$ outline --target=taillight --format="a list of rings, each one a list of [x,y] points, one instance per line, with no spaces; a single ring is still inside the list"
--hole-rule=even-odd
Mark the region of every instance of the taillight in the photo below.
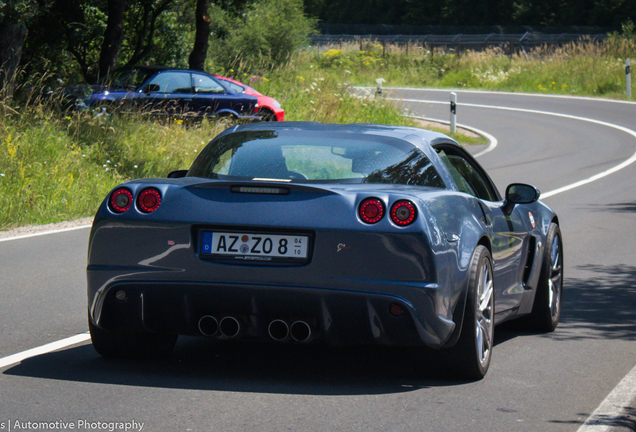
[[[147,213],[153,212],[158,208],[161,203],[161,196],[158,190],[151,188],[147,188],[142,191],[139,195],[137,199],[137,206],[140,211]]]
[[[361,202],[359,209],[359,215],[362,220],[367,223],[372,224],[379,222],[382,218],[385,212],[383,203],[379,200],[375,198],[368,198]]]
[[[119,188],[114,191],[111,195],[109,201],[109,206],[111,210],[117,213],[123,213],[129,209],[133,201],[133,195],[128,189],[124,188]]]
[[[401,226],[405,226],[409,225],[415,221],[417,215],[417,211],[415,207],[412,202],[404,200],[393,203],[391,208],[390,215],[391,219],[396,225]]]

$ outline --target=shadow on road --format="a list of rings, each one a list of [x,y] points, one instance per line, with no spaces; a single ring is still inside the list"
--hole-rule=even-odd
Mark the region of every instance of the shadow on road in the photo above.
[[[588,266],[578,266],[577,270],[585,272],[586,278],[566,278],[565,283],[564,306],[562,314],[562,321],[566,331],[557,331],[554,338],[575,339],[602,338],[632,340],[636,340],[636,266],[610,266],[590,265]]]
[[[190,337],[181,337],[172,357],[164,361],[116,360],[102,358],[95,352],[90,344],[29,358],[6,370],[3,374],[59,380],[150,387],[242,392],[324,395],[353,395],[409,392],[431,387],[460,385],[468,382],[455,379],[447,370],[445,362],[434,353],[423,353],[419,350],[376,347],[332,348],[321,346],[290,346],[271,344],[239,342],[222,344],[212,340]]]

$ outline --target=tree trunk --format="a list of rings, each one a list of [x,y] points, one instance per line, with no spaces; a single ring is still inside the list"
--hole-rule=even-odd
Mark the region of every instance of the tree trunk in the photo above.
[[[28,30],[24,24],[20,23],[0,29],[0,88],[3,96],[9,98],[12,96],[16,72],[20,62],[23,47],[28,34]]]
[[[107,26],[104,34],[104,38],[99,60],[99,77],[106,76],[111,70],[115,68],[117,58],[124,34],[124,24],[126,0],[108,0],[108,15]]]
[[[209,0],[197,0],[196,11],[196,31],[194,47],[189,57],[189,65],[190,69],[203,71],[209,43],[210,27],[210,20],[208,13]]]

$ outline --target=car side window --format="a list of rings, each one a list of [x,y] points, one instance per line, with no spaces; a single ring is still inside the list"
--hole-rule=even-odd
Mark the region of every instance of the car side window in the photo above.
[[[198,74],[193,74],[193,79],[194,89],[195,93],[200,94],[222,94],[226,92],[223,86],[211,78],[204,75]]]
[[[459,154],[452,154],[452,152],[441,149],[437,149],[438,154],[448,169],[457,186],[460,191],[484,200],[493,201],[497,200],[496,194],[491,189],[489,181],[483,177],[481,173],[467,160]]]
[[[157,92],[162,93],[192,93],[190,73],[185,72],[165,72],[157,75],[148,83],[160,86]]]

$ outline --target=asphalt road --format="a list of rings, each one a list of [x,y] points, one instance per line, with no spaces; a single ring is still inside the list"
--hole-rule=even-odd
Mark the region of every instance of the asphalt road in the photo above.
[[[193,338],[182,338],[172,358],[164,362],[111,361],[100,358],[87,342],[0,368],[0,430],[62,430],[70,424],[87,430],[109,430],[109,422],[143,422],[143,430],[163,432],[178,431],[384,430],[461,431],[576,431],[636,363],[636,245],[634,241],[636,201],[636,163],[590,183],[548,197],[544,201],[558,213],[565,243],[565,291],[562,323],[553,334],[537,335],[510,326],[498,327],[492,364],[486,379],[476,382],[458,381],[447,375],[437,359],[411,350],[379,349],[293,349],[245,343],[225,346]],[[501,190],[514,181],[533,183],[546,193],[601,173],[629,159],[636,151],[636,137],[612,125],[636,130],[636,105],[592,100],[459,91],[458,122],[484,130],[498,138],[498,147],[479,158]],[[67,232],[0,242],[0,358],[86,331],[85,268],[88,228]],[[386,95],[402,99],[412,113],[432,118],[448,119],[448,91],[386,90]],[[57,428],[36,428],[26,422],[57,422]],[[32,428],[15,429],[15,421]]]

